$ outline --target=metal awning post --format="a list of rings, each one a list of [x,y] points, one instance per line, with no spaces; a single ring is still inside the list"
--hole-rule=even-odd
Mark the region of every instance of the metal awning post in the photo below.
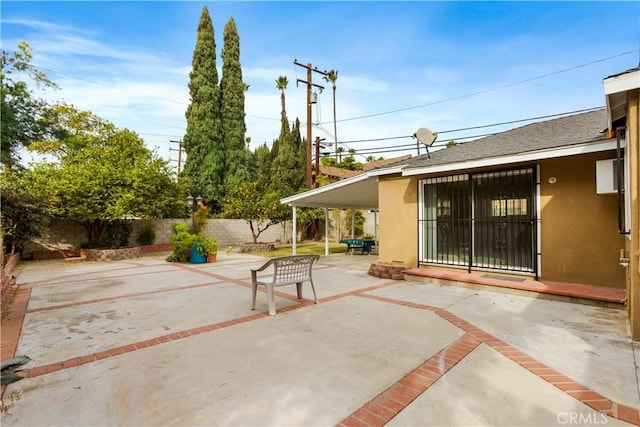
[[[376,249],[378,249],[378,226],[377,215],[377,211],[373,211],[374,215],[374,238]]]
[[[355,209],[351,209],[352,213],[351,214],[351,226],[352,224],[351,231],[351,238],[354,239],[355,237]]]
[[[296,248],[297,238],[297,214],[296,207],[292,205],[292,219],[293,222],[292,227],[292,254],[296,256],[297,246]]]
[[[325,208],[325,256],[329,256],[329,212],[328,208]]]

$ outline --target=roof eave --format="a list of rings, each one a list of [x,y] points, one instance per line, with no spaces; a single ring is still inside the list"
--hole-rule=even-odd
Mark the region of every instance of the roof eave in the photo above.
[[[628,91],[640,88],[640,69],[635,69],[620,74],[608,77],[603,80],[607,111],[607,122],[609,130],[612,130],[612,123],[618,119],[626,115],[627,95]]]
[[[486,158],[460,162],[413,168],[406,168],[402,170],[402,175],[406,176],[430,174],[444,172],[466,170],[485,167],[535,161],[553,158],[582,154],[612,150],[616,149],[616,139],[607,139],[597,142],[593,142],[560,147],[559,148],[542,150],[521,153],[503,156]]]

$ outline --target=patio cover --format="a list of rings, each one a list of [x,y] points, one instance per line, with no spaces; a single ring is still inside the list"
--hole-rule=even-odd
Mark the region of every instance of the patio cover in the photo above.
[[[281,199],[280,203],[295,207],[330,208],[346,209],[378,210],[378,178],[379,172],[372,172],[367,172],[317,188],[298,194]]]
[[[314,189],[295,195],[280,199],[281,204],[287,204],[293,208],[293,254],[296,254],[297,241],[296,207],[325,208],[325,255],[329,255],[328,216],[328,208],[343,209],[378,210],[378,175],[401,172],[399,168],[385,168],[377,170],[373,170]]]

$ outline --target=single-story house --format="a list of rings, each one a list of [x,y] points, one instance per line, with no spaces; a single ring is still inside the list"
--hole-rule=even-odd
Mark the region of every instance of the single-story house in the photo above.
[[[377,210],[379,221],[379,261],[402,261],[408,267],[438,267],[519,275],[541,280],[586,284],[627,290],[631,316],[640,318],[640,282],[638,278],[638,175],[638,91],[640,70],[633,70],[605,79],[606,109],[599,109],[531,124],[399,162],[281,200],[294,208],[298,206]],[[632,326],[634,338],[640,337],[640,320]],[[620,79],[627,83],[614,85],[612,81]],[[634,279],[628,272],[634,268]]]

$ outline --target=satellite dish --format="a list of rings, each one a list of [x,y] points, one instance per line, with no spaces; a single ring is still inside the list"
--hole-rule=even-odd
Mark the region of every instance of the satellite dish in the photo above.
[[[436,132],[432,132],[426,128],[419,128],[412,136],[417,139],[418,143],[423,143],[427,150],[428,157],[430,160],[430,154],[428,148],[434,143],[437,138],[438,134]],[[418,149],[418,155],[419,153],[419,147]]]

